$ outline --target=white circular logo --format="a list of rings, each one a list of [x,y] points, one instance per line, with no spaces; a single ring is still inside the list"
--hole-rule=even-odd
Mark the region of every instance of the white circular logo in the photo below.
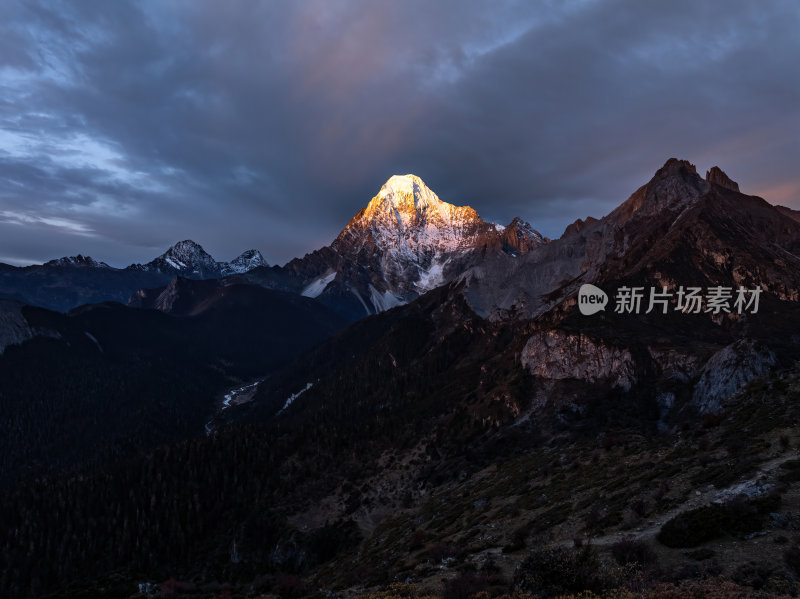
[[[580,288],[578,296],[578,306],[581,314],[589,316],[604,310],[608,302],[608,296],[603,290],[591,284],[583,284]]]

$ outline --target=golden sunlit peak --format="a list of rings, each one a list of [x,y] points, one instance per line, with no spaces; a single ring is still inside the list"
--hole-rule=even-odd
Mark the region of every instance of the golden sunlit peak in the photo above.
[[[392,192],[397,193],[404,193],[413,194],[415,184],[420,190],[428,188],[421,178],[413,174],[407,174],[405,175],[394,175],[388,179],[386,183],[382,186],[380,195],[385,195]]]
[[[371,219],[376,211],[385,210],[397,210],[401,212],[414,212],[421,206],[427,206],[438,210],[445,206],[449,206],[441,201],[438,197],[423,181],[420,177],[412,174],[396,175],[389,178],[376,196],[372,198],[364,214],[367,219]]]

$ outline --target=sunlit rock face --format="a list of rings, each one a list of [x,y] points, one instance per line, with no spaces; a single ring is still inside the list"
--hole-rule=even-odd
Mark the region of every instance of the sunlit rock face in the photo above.
[[[629,390],[636,381],[634,361],[628,349],[613,346],[580,333],[569,333],[559,330],[538,332],[529,338],[523,350],[521,358],[522,364],[532,375],[555,381],[573,379],[591,383],[604,382],[613,387]]]
[[[729,178],[725,172],[717,166],[713,166],[706,174],[706,181],[736,192],[740,192],[738,183]]]

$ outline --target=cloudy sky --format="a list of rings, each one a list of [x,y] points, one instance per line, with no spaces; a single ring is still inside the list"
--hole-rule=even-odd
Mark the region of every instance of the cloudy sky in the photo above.
[[[176,241],[192,237],[221,261],[253,246],[277,264],[328,243],[393,173],[417,173],[444,201],[474,206],[485,219],[506,223],[519,214],[547,236],[556,237],[575,218],[607,214],[671,156],[692,160],[701,173],[717,163],[747,192],[800,209],[800,4],[794,1],[597,1],[341,0],[232,1],[194,0],[34,2],[0,2],[0,260],[20,265],[83,252],[116,266],[151,259]]]

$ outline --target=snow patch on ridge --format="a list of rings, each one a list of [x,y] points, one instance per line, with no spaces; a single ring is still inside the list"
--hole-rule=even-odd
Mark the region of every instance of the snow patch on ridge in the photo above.
[[[310,381],[306,386],[306,387],[288,397],[283,407],[278,411],[276,415],[280,414],[285,410],[301,395],[306,391],[310,389],[314,385]]]
[[[227,409],[236,403],[238,396],[255,390],[255,388],[262,382],[262,378],[253,382],[232,390],[224,395],[223,402],[220,411]]]
[[[334,279],[337,273],[334,271],[319,278],[313,281],[303,289],[300,295],[311,298],[317,298]]]
[[[377,291],[374,286],[370,285],[369,287],[370,291],[370,299],[377,312],[384,311],[403,304],[405,303],[387,290],[382,294]]]
[[[104,351],[97,338],[87,331],[84,332],[84,333],[86,337],[90,339],[96,346],[100,352],[100,353],[104,353]]]
[[[448,260],[444,262],[437,262],[431,265],[427,271],[420,270],[419,275],[420,276],[419,280],[414,284],[420,292],[425,292],[441,285],[444,281],[444,266],[447,264]]]

